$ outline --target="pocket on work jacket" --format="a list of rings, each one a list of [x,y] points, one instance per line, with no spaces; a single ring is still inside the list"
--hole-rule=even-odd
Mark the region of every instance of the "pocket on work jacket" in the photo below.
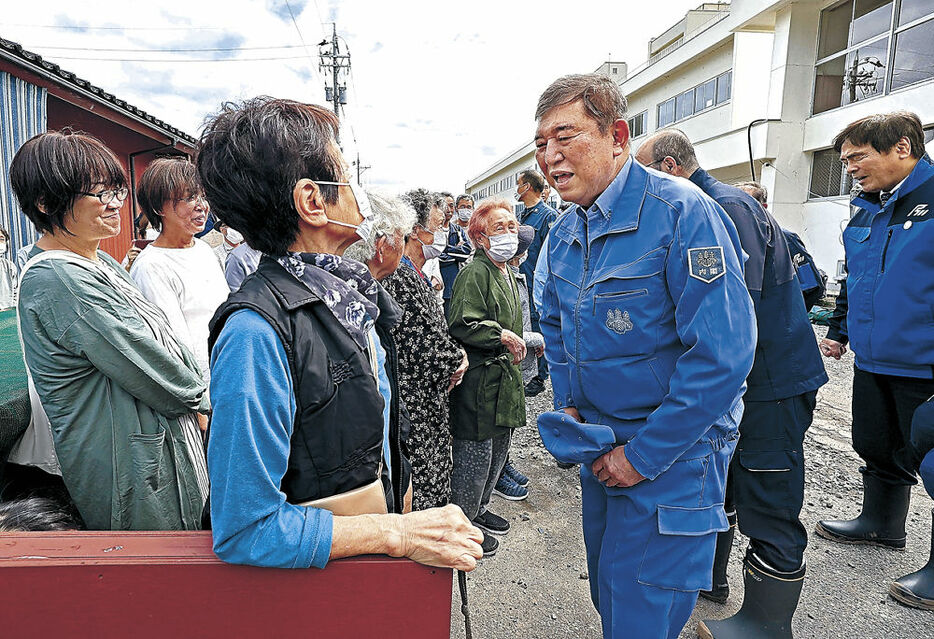
[[[590,314],[592,334],[583,342],[581,357],[584,361],[652,354],[657,348],[660,319],[668,299],[664,275],[664,256],[660,254],[649,258],[643,258],[633,263],[596,271],[590,292],[592,296]]]
[[[657,509],[657,528],[651,532],[643,557],[638,576],[638,583],[667,589],[685,591],[696,591],[710,587],[717,532],[728,530],[728,524],[722,504],[697,507],[685,507],[658,504]]]

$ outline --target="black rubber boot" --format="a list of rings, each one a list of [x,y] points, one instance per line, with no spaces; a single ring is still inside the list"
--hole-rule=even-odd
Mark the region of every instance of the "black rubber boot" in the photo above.
[[[887,484],[870,475],[863,473],[864,489],[861,515],[852,520],[820,520],[815,528],[815,532],[822,537],[839,543],[869,545],[895,549],[905,549],[906,537],[905,523],[909,506],[911,487]]]
[[[927,564],[919,570],[904,576],[894,581],[889,588],[889,594],[898,601],[908,606],[925,610],[934,610],[934,511],[932,511],[932,521],[931,548]]]
[[[724,604],[728,599],[730,591],[727,576],[727,569],[735,533],[736,521],[736,512],[727,513],[727,518],[730,526],[728,530],[718,533],[713,567],[712,582],[712,589],[708,591],[699,591],[700,596],[715,603]]]
[[[783,573],[767,567],[751,553],[744,562],[744,577],[745,591],[742,607],[735,615],[723,620],[705,620],[699,623],[697,632],[700,639],[793,639],[791,623],[800,595],[805,573],[805,566],[792,573]]]

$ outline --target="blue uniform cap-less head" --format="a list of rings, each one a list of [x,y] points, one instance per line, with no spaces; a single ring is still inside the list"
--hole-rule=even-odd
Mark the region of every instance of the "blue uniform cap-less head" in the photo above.
[[[562,411],[543,412],[538,419],[538,428],[544,445],[557,460],[564,463],[577,463],[589,465],[602,455],[610,451],[616,444],[615,434],[609,426],[591,423],[582,423]]]

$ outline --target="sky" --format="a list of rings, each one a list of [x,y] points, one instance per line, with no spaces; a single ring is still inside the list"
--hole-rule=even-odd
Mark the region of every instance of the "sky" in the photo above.
[[[643,0],[596,0],[519,2],[480,0],[462,3],[416,0],[168,0],[130,3],[125,0],[46,0],[32,3],[6,2],[0,22],[0,36],[15,42],[197,138],[205,119],[224,102],[267,95],[323,104],[325,77],[319,68],[318,43],[331,36],[331,23],[336,23],[342,51],[351,55],[351,73],[341,78],[347,85],[347,105],[343,108],[341,141],[347,163],[361,159],[363,184],[395,193],[417,187],[461,193],[466,182],[533,138],[535,106],[539,95],[557,76],[593,71],[606,60],[625,61],[631,70],[646,61],[648,40],[669,28],[701,0],[671,0],[654,6]]]

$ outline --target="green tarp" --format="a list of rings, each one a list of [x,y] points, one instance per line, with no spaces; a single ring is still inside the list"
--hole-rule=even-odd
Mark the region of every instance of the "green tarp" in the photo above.
[[[5,461],[10,449],[28,425],[30,417],[30,407],[25,367],[17,333],[16,312],[14,308],[0,311],[0,469]]]

